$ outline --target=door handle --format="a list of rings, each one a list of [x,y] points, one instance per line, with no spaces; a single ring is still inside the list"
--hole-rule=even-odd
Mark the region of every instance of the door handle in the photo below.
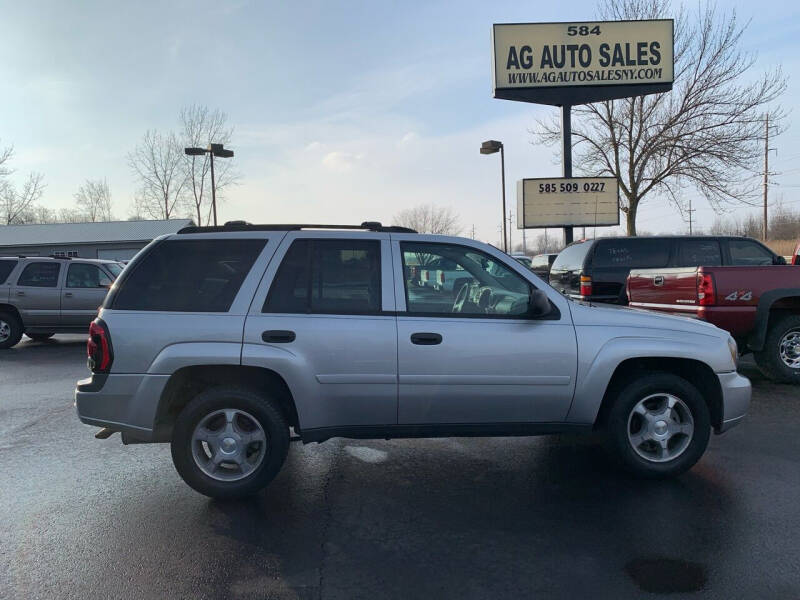
[[[73,293],[69,292],[67,292],[63,295],[66,297],[73,297]]]
[[[441,343],[443,338],[440,334],[436,333],[421,332],[419,333],[413,333],[410,338],[412,343],[418,345],[437,345]]]
[[[262,333],[262,341],[269,343],[292,343],[296,338],[295,332],[287,330],[267,330]]]
[[[662,286],[664,283],[664,276],[662,275],[655,275],[653,281],[655,286]]]
[[[25,296],[25,293],[22,291],[17,291],[16,294],[18,296]]]

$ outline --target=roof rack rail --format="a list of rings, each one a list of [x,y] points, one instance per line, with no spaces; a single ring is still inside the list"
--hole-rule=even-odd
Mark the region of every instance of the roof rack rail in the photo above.
[[[383,226],[380,222],[366,221],[358,225],[303,224],[252,224],[245,221],[229,221],[221,226],[188,226],[179,230],[177,234],[202,233],[229,232],[234,231],[293,231],[305,229],[326,229],[363,230],[379,232],[408,233],[418,233],[414,229],[398,226]]]

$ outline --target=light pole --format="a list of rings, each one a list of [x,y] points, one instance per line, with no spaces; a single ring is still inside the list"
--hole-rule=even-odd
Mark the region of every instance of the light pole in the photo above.
[[[228,149],[224,149],[223,144],[210,143],[207,148],[191,147],[185,148],[185,154],[189,156],[197,156],[209,153],[212,190],[212,199],[213,221],[214,226],[217,226],[217,216],[216,205],[215,188],[214,157],[225,158],[230,158],[234,156],[234,152]],[[200,222],[198,226],[202,225]]]
[[[503,240],[504,252],[508,253],[508,242],[506,232],[506,205],[505,182],[504,153],[504,147],[501,141],[489,140],[481,143],[480,154],[492,154],[499,151],[501,156],[501,174],[502,196],[502,208]]]

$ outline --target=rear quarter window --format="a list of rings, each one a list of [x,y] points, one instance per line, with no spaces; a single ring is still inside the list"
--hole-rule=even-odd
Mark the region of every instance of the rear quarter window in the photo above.
[[[669,240],[659,239],[620,239],[618,240],[604,240],[598,243],[593,258],[593,268],[659,268],[668,265],[670,245]]]
[[[566,270],[573,271],[582,270],[588,252],[592,245],[583,241],[582,243],[572,244],[559,253],[552,265],[552,269],[557,271]]]
[[[10,260],[0,260],[0,284],[5,283],[9,275],[16,265],[18,261]]]
[[[121,282],[110,308],[120,310],[196,312],[227,312],[253,264],[266,243],[266,239],[231,239],[167,240],[153,247]]]

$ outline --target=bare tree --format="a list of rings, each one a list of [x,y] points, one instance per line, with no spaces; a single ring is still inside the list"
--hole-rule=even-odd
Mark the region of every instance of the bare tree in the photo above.
[[[78,208],[85,216],[86,220],[92,222],[112,220],[111,194],[106,180],[95,180],[87,179],[74,196]]]
[[[41,198],[44,188],[43,175],[38,173],[31,173],[20,189],[9,178],[14,172],[10,165],[11,160],[14,155],[14,146],[8,146],[0,150],[0,222],[7,225],[28,223],[33,221],[35,203]]]
[[[39,173],[31,173],[20,190],[10,181],[3,181],[0,190],[0,218],[5,225],[22,224],[30,222],[34,219],[33,212],[36,203],[41,198],[44,188],[43,175]]]
[[[680,192],[685,186],[697,189],[717,211],[725,204],[746,201],[754,191],[756,183],[753,174],[763,147],[764,114],[786,88],[786,81],[779,67],[754,78],[751,72],[756,57],[741,50],[741,40],[747,26],[738,26],[735,12],[720,15],[712,3],[698,5],[696,16],[679,9],[675,17],[675,82],[671,92],[577,106],[573,108],[572,132],[576,153],[576,170],[589,175],[609,175],[617,177],[622,192],[621,209],[626,215],[628,235],[636,235],[636,217],[640,203],[648,196],[660,196],[670,200],[683,215],[686,206]],[[649,19],[670,16],[673,11],[670,0],[603,0],[599,12],[603,19]],[[560,141],[560,125],[556,120],[538,121],[534,134],[539,141],[550,144]],[[779,120],[782,113],[776,106],[770,113],[770,121]]]
[[[147,130],[140,143],[128,156],[129,165],[139,179],[140,187],[135,199],[135,210],[154,219],[169,219],[182,208],[181,203],[186,185],[186,178],[183,168],[183,149],[174,133],[162,134],[153,130]]]
[[[228,118],[226,114],[218,109],[213,111],[204,106],[192,105],[182,109],[179,116],[181,129],[181,140],[188,146],[207,148],[210,143],[229,144],[234,130],[227,126]],[[211,221],[211,202],[210,161],[208,153],[201,156],[184,156],[183,165],[187,188],[187,195],[198,226]],[[218,202],[222,200],[224,189],[237,182],[238,176],[233,167],[231,159],[215,161],[215,184],[216,198]]]
[[[86,215],[82,210],[74,208],[62,208],[58,210],[56,222],[63,223],[81,223],[86,221]]]
[[[423,204],[398,212],[393,219],[393,224],[414,229],[421,233],[448,235],[459,235],[462,229],[458,217],[451,207],[437,206],[433,204]]]

